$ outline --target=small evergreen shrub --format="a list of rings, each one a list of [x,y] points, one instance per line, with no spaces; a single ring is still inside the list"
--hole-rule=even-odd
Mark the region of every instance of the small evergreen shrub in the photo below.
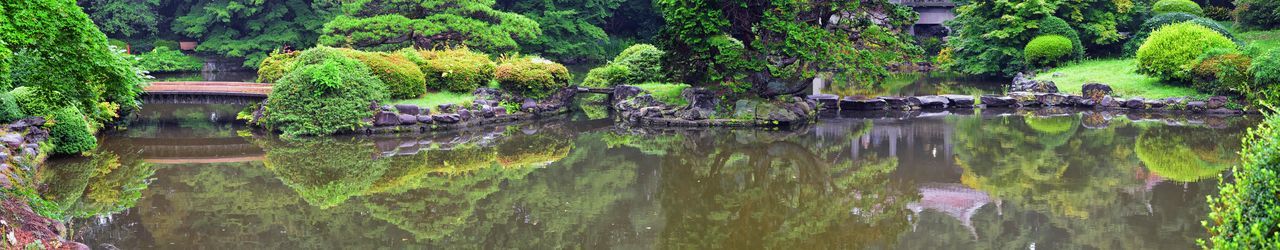
[[[86,117],[77,109],[73,107],[63,107],[52,113],[48,120],[47,128],[49,132],[49,142],[54,146],[50,152],[62,155],[75,154],[87,151],[97,147],[97,143]]]
[[[615,64],[609,64],[604,66],[592,69],[586,75],[582,85],[588,87],[596,87],[600,88],[605,87],[611,87],[620,84],[624,84],[630,74],[630,69],[626,66]]]
[[[15,121],[22,118],[26,116],[25,114],[18,105],[13,95],[7,92],[0,92],[0,122],[6,123]]]
[[[180,44],[176,41],[170,40],[166,40],[160,39],[162,40],[155,40],[153,43],[153,49],[155,48],[159,48],[163,47],[168,49],[171,50],[180,50]]]
[[[661,59],[665,52],[650,44],[636,44],[622,51],[611,63],[628,67],[629,73],[625,83],[631,85],[643,83],[647,82],[662,81],[664,78]]]
[[[1249,69],[1251,65],[1252,59],[1245,55],[1238,52],[1222,52],[1222,50],[1218,50],[1202,55],[1195,67],[1192,70],[1191,74],[1193,86],[1197,89],[1206,92],[1216,94],[1222,94],[1241,93],[1240,91],[1251,89],[1252,77],[1249,73]]]
[[[1051,35],[1058,35],[1066,38],[1071,41],[1072,47],[1071,55],[1069,59],[1073,60],[1083,58],[1084,54],[1084,47],[1079,37],[1078,32],[1071,27],[1065,20],[1054,16],[1047,16],[1040,21],[1039,25],[1038,36]]]
[[[1254,59],[1249,69],[1253,77],[1253,88],[1241,91],[1254,103],[1274,109],[1280,107],[1280,49],[1273,49]]]
[[[1235,0],[1236,8],[1233,12],[1234,19],[1239,26],[1246,29],[1257,30],[1266,30],[1280,28],[1280,1],[1272,0]]]
[[[1204,14],[1203,10],[1200,5],[1190,0],[1161,0],[1152,5],[1152,11],[1157,15],[1168,13],[1178,12],[1191,14],[1197,16],[1203,16]]]
[[[138,55],[138,68],[151,72],[193,72],[202,70],[204,65],[204,60],[196,57],[187,55],[180,51],[171,49],[167,47],[155,47],[152,51]]]
[[[1210,197],[1208,201],[1210,207],[1209,220],[1202,222],[1208,229],[1210,237],[1208,242],[1200,242],[1206,248],[1211,247],[1215,249],[1280,249],[1280,200],[1275,197],[1280,191],[1280,163],[1280,116],[1270,115],[1261,125],[1251,130],[1243,142],[1244,148],[1241,152],[1242,162],[1239,166],[1232,168],[1231,178],[1219,175],[1219,194],[1215,197]]]
[[[1239,44],[1241,44],[1228,29],[1212,19],[1204,18],[1185,13],[1177,12],[1158,15],[1149,19],[1143,23],[1124,46],[1123,50],[1125,54],[1130,56],[1135,55],[1138,49],[1147,39],[1151,32],[1168,25],[1185,22],[1193,22],[1214,30]]]
[[[272,53],[260,63],[258,70],[258,77],[257,81],[261,83],[273,83],[277,81],[293,69],[296,59],[299,53],[298,52],[282,53],[278,51]]]
[[[1187,69],[1191,68],[1199,56],[1212,49],[1238,49],[1237,45],[1229,39],[1213,30],[1194,23],[1179,23],[1163,27],[1152,33],[1145,43],[1137,51],[1138,72],[1165,80],[1179,82],[1185,82],[1189,80]]]
[[[469,93],[482,86],[487,86],[494,77],[494,71],[497,65],[486,54],[463,48],[461,49],[418,51],[416,58],[410,54],[409,59],[418,63],[425,77],[425,85],[427,89],[438,91],[445,91],[459,93]]]
[[[1024,59],[1032,65],[1041,66],[1050,66],[1064,61],[1069,58],[1073,53],[1073,44],[1068,38],[1060,35],[1042,35],[1031,40],[1024,48]]]
[[[333,50],[323,49],[314,49],[301,53],[298,67],[275,83],[266,104],[267,115],[263,123],[280,130],[289,136],[310,135],[326,135],[353,130],[369,124],[364,119],[372,117],[375,113],[368,107],[375,102],[382,102],[388,99],[386,86],[369,72],[368,67],[358,61],[338,55]]]
[[[377,52],[363,52],[349,49],[344,51],[347,56],[359,61],[369,68],[369,71],[386,85],[391,98],[400,99],[410,99],[418,97],[426,93],[426,89],[424,83],[425,79],[423,73],[417,65],[402,55]]]
[[[540,58],[520,58],[507,60],[497,67],[494,75],[501,89],[529,98],[544,98],[549,96],[559,89],[569,86],[569,82],[572,78],[567,68],[563,65]]]

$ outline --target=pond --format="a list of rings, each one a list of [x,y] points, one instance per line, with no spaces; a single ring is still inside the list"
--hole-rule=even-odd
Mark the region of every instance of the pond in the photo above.
[[[890,248],[895,249],[1186,249],[1205,236],[1206,195],[1216,194],[1216,176],[1237,162],[1240,137],[1256,119],[1236,118],[1186,122],[1181,125],[1114,118],[1107,127],[1084,126],[1080,115],[1045,117],[958,114],[899,119],[832,118],[811,126],[788,131],[728,130],[623,130],[608,120],[559,120],[417,136],[332,137],[290,140],[253,132],[227,118],[240,107],[151,105],[126,131],[106,135],[91,157],[52,160],[44,175],[48,185],[43,194],[73,216],[74,239],[96,248],[145,249],[559,249],[564,248],[611,249],[753,249],[757,248],[830,249]]]
[[[817,88],[815,93],[828,94],[834,94],[842,96],[864,96],[868,97],[887,96],[909,96],[955,94],[973,95],[994,94],[1004,94],[1011,80],[1007,79],[960,76],[946,73],[905,73],[892,76],[882,83],[872,86],[866,86],[854,83],[844,82],[833,82]]]

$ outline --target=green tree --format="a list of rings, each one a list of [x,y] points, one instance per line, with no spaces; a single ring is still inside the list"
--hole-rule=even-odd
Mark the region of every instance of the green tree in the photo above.
[[[84,2],[90,17],[103,32],[113,37],[125,37],[154,35],[158,31],[157,27],[159,22],[162,18],[157,9],[161,5],[161,0],[90,0]]]
[[[176,15],[171,25],[172,31],[180,35],[197,39],[200,43],[196,50],[225,56],[245,58],[244,67],[254,68],[274,50],[282,47],[307,48],[314,46],[322,26],[336,14],[338,5],[337,0],[291,0],[273,1],[251,0],[199,0],[193,1],[174,2]]]
[[[522,48],[525,53],[536,54],[558,61],[569,63],[598,62],[607,60],[606,56],[616,53],[621,48],[635,40],[648,40],[653,32],[645,32],[625,29],[629,27],[615,22],[654,22],[647,19],[659,19],[653,9],[651,1],[623,0],[541,0],[533,1],[499,0],[497,6],[501,9],[520,13],[538,22],[543,32],[542,36],[522,43]],[[654,30],[661,25],[650,25],[647,30]],[[618,27],[608,31],[609,27]]]
[[[343,14],[325,25],[320,43],[331,46],[351,47],[361,49],[388,51],[414,46],[421,49],[448,48],[464,46],[495,52],[513,51],[519,48],[518,40],[536,39],[541,33],[538,23],[520,14],[494,10],[494,0],[355,0],[343,3]]]
[[[836,0],[802,1],[770,0],[729,1],[707,0],[657,0],[657,4],[668,24],[661,33],[660,44],[669,54],[666,65],[676,80],[698,85],[732,82],[750,85],[749,92],[761,96],[772,96],[797,92],[809,85],[801,82],[823,72],[836,72],[837,78],[863,82],[877,82],[889,73],[885,66],[910,61],[912,56],[923,52],[899,31],[914,19],[914,12],[907,8],[880,0],[866,1]]]

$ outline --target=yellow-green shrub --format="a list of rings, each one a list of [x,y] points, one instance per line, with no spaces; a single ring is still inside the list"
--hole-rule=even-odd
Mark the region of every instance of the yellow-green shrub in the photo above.
[[[1189,71],[1199,56],[1212,49],[1238,49],[1236,44],[1226,37],[1211,29],[1195,23],[1185,22],[1166,26],[1153,32],[1144,44],[1137,51],[1138,72],[1165,80],[1179,82],[1186,82],[1189,78]]]
[[[272,53],[260,63],[258,71],[258,77],[257,81],[263,83],[273,83],[277,81],[292,70],[298,53],[296,52],[292,52],[288,53]]]
[[[482,86],[486,86],[493,78],[496,65],[486,54],[463,49],[417,51],[416,57],[410,55],[410,59],[416,62],[425,76],[425,86],[429,89],[439,91],[446,91],[460,93],[469,93]],[[414,54],[401,51],[401,54]]]
[[[267,115],[264,120],[265,124],[281,130],[287,135],[325,135],[352,130],[369,124],[364,120],[373,116],[373,111],[368,108],[373,101],[383,102],[388,98],[386,86],[369,72],[368,67],[333,48],[319,47],[300,53],[297,67],[277,82],[266,102]]]
[[[1179,12],[1186,13],[1198,16],[1203,16],[1203,10],[1200,5],[1190,0],[1161,0],[1152,5],[1152,12],[1157,15],[1174,12]]]
[[[506,61],[497,67],[494,75],[499,84],[500,88],[525,97],[534,98],[544,98],[550,96],[554,91],[568,86],[572,77],[567,68],[563,65],[540,58],[520,58]]]
[[[353,50],[344,50],[348,56],[357,60],[367,66],[372,74],[386,85],[391,98],[402,99],[409,99],[418,97],[426,93],[426,89],[424,84],[425,78],[423,73],[416,64],[401,54],[396,54],[377,52],[365,52]]]

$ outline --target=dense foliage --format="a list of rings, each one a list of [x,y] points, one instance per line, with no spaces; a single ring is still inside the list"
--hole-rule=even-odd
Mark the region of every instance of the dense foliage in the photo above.
[[[149,52],[140,54],[136,56],[138,61],[137,68],[154,73],[159,72],[189,72],[200,71],[204,65],[204,60],[197,57],[187,55],[180,51],[171,49],[167,47],[159,46]]]
[[[306,48],[313,46],[321,26],[330,19],[337,6],[334,1],[324,0],[294,0],[272,1],[250,0],[206,0],[208,1],[172,2],[177,14],[171,25],[172,31],[186,37],[195,38],[199,43],[197,51],[211,52],[226,56],[246,58],[244,66],[253,68],[272,51],[282,47]]]
[[[1243,142],[1245,146],[1241,153],[1244,162],[1239,166],[1232,169],[1231,178],[1221,177],[1219,195],[1209,199],[1211,211],[1205,224],[1210,233],[1210,240],[1207,245],[1217,249],[1274,249],[1280,246],[1280,216],[1280,200],[1276,199],[1276,194],[1280,192],[1280,178],[1277,174],[1280,166],[1280,123],[1280,116],[1271,115],[1258,127],[1252,130]]]
[[[1228,29],[1212,19],[1204,18],[1185,13],[1177,12],[1158,15],[1146,21],[1141,25],[1133,36],[1124,46],[1124,51],[1125,55],[1134,55],[1142,44],[1145,43],[1151,32],[1168,25],[1185,22],[1192,22],[1214,30],[1226,37],[1235,40],[1234,36]]]
[[[626,49],[607,64],[589,71],[584,81],[583,85],[595,87],[608,87],[621,84],[634,85],[650,82],[661,82],[667,78],[662,70],[662,58],[666,53],[652,45],[644,44],[637,44]]]
[[[1199,61],[1191,70],[1191,75],[1193,87],[1204,92],[1216,94],[1235,94],[1254,89],[1252,82],[1252,76],[1249,71],[1253,60],[1244,54],[1228,50],[1217,50],[1200,56]]]
[[[22,109],[18,105],[13,95],[7,92],[0,92],[0,123],[6,123],[11,122],[26,116]]]
[[[1191,14],[1197,16],[1203,16],[1204,14],[1203,10],[1200,5],[1190,0],[1160,0],[1151,6],[1155,15],[1178,12]]]
[[[343,3],[344,14],[325,24],[320,44],[371,50],[390,51],[412,46],[421,49],[451,48],[464,46],[489,51],[511,51],[519,48],[518,40],[534,39],[541,34],[538,23],[522,15],[493,9],[494,1],[406,0],[356,0]]]
[[[294,66],[298,52],[280,52],[278,51],[271,54],[261,62],[258,68],[258,75],[257,82],[264,83],[273,83],[277,81],[292,70]]]
[[[1169,81],[1184,82],[1189,80],[1188,70],[1200,55],[1211,49],[1237,49],[1237,45],[1229,39],[1215,31],[1195,23],[1178,23],[1161,28],[1152,33],[1145,43],[1141,46],[1137,52],[1138,72]]]
[[[497,8],[522,14],[539,23],[543,35],[527,41],[521,41],[522,51],[535,54],[558,61],[571,63],[604,61],[607,55],[615,53],[630,41],[638,39],[646,39],[657,31],[661,18],[652,9],[652,0],[563,0],[537,1],[499,0],[497,4]],[[625,30],[621,28],[647,24],[651,25],[639,29]]]
[[[86,12],[90,13],[90,17],[98,26],[101,31],[114,37],[128,37],[138,35],[148,35],[156,33],[158,24],[162,18],[155,10],[160,4],[160,0],[87,0]]]
[[[73,107],[63,107],[54,112],[50,115],[49,119],[52,124],[48,126],[49,134],[49,141],[54,147],[49,151],[55,154],[74,154],[91,150],[97,147],[97,141],[84,115],[77,109]]]
[[[1048,16],[1041,20],[1038,29],[1038,34],[1037,38],[1048,35],[1056,35],[1068,39],[1072,46],[1068,54],[1070,59],[1079,59],[1083,58],[1085,49],[1077,31],[1072,28],[1065,20],[1054,16]]]
[[[465,48],[459,49],[435,50],[415,50],[409,49],[400,52],[418,64],[425,77],[425,88],[436,91],[446,91],[458,93],[469,93],[482,86],[487,86],[494,77],[494,71],[497,66],[486,54],[469,50]]]
[[[572,77],[567,68],[560,64],[539,58],[518,58],[507,60],[496,67],[494,76],[501,89],[529,98],[542,98],[547,97],[564,87],[568,87]]]
[[[296,69],[287,74],[276,83],[266,103],[267,113],[264,123],[278,129],[291,136],[304,135],[326,135],[344,131],[350,131],[369,124],[365,119],[373,116],[373,111],[369,108],[372,103],[384,101],[388,98],[386,86],[369,72],[369,68],[358,61],[346,57],[340,49],[321,47],[300,53]]]
[[[1249,69],[1253,77],[1253,81],[1250,89],[1244,89],[1239,92],[1244,94],[1256,104],[1260,104],[1269,108],[1274,109],[1280,108],[1280,84],[1275,84],[1280,82],[1280,50],[1272,50],[1254,59]]]
[[[368,67],[370,72],[377,78],[383,82],[386,86],[390,97],[400,99],[409,99],[418,97],[426,93],[426,89],[424,83],[425,79],[423,73],[416,64],[400,54],[380,52],[365,52],[347,49],[342,51],[349,57],[355,59]]]
[[[1073,49],[1072,41],[1066,37],[1058,35],[1042,35],[1030,41],[1024,48],[1024,57],[1030,65],[1039,66],[1051,66],[1062,62],[1072,54]]]
[[[1242,28],[1259,30],[1280,28],[1280,1],[1268,0],[1235,0],[1236,8],[1233,13],[1236,23]]]
[[[798,92],[809,85],[801,83],[823,72],[835,72],[836,78],[860,82],[877,82],[889,73],[886,66],[914,61],[921,51],[902,30],[914,20],[915,13],[908,8],[881,0],[864,1],[836,0],[809,1],[757,0],[734,2],[699,0],[657,0],[657,4],[667,23],[659,40],[662,48],[669,53],[665,65],[676,81],[699,85],[718,84],[732,86],[746,85],[745,92],[760,96],[773,96]]]

